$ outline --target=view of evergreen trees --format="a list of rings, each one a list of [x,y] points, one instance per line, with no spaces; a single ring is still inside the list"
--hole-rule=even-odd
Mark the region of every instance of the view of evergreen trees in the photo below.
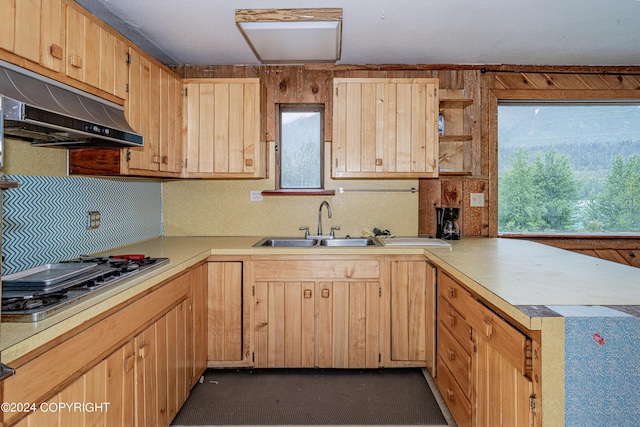
[[[321,167],[320,160],[320,151],[322,146],[320,139],[320,113],[288,112],[283,114],[280,162],[281,160],[281,188],[317,188],[321,187],[320,174]]]
[[[540,114],[540,108],[527,116],[525,109],[510,111],[506,126],[499,130],[499,232],[541,232],[545,233],[562,232],[640,232],[640,133],[633,139],[621,139],[610,141],[621,128],[612,123],[607,128],[599,121],[595,127],[590,127],[589,120],[580,121],[575,110],[571,119],[570,133],[565,128],[566,123],[558,123],[549,111],[545,111],[546,115]],[[619,113],[620,121],[626,126],[623,130],[626,138],[630,129],[640,128],[640,111],[637,107],[625,116]],[[564,120],[568,119],[565,108],[560,117]]]
[[[640,153],[636,152],[628,156],[626,160],[619,153],[613,160],[610,168],[601,185],[602,190],[597,192],[591,191],[586,198],[582,198],[586,182],[582,182],[572,166],[568,156],[553,150],[537,154],[531,163],[528,150],[521,148],[515,152],[510,169],[504,171],[499,178],[499,229],[503,232],[640,232]]]

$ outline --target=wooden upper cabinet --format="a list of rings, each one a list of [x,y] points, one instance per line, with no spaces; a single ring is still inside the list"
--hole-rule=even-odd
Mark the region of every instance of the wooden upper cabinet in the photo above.
[[[182,170],[182,135],[181,131],[182,117],[182,85],[181,80],[165,70],[135,49],[130,49],[129,88],[125,109],[130,126],[145,137],[144,147],[134,147],[125,149],[126,155],[122,156],[123,169],[127,174],[161,176],[178,176]]]
[[[111,32],[101,29],[100,58],[100,88],[120,98],[125,99],[127,95],[128,69],[127,65],[128,59],[128,52],[129,46],[121,39]]]
[[[144,147],[127,148],[128,169],[147,170],[158,170],[159,159],[153,159],[159,152],[159,129],[158,125],[159,119],[159,68],[135,49],[130,49],[129,91],[125,108],[128,123],[134,130],[144,136]]]
[[[69,84],[74,85],[73,79],[86,85],[75,85],[83,90],[91,91],[90,86],[124,100],[126,96],[127,72],[127,42],[123,37],[75,3],[69,0],[0,0],[0,8],[4,14],[0,30],[0,48],[11,53],[0,52],[0,57],[23,67],[42,74],[47,74],[38,66],[42,66],[61,75],[52,77]],[[104,96],[104,93],[96,92],[97,95]],[[19,60],[16,55],[27,60]]]
[[[67,76],[124,99],[126,95],[127,69],[127,44],[113,32],[102,26],[99,21],[72,5],[66,5],[66,58],[65,71]]]
[[[67,55],[65,69],[66,74],[70,77],[99,88],[100,64],[100,27],[94,22],[93,22],[79,10],[72,6],[66,5],[66,47]]]
[[[185,177],[214,178],[262,178],[266,176],[265,153],[265,144],[261,125],[262,87],[259,79],[248,78],[246,79],[184,79],[184,86],[187,95],[184,102],[186,165]]]
[[[160,145],[160,170],[164,172],[181,173],[183,166],[182,118],[182,101],[183,85],[181,79],[160,68],[160,123],[159,143]]]
[[[438,176],[438,80],[426,78],[334,78],[333,123],[332,178],[425,178]]]
[[[65,23],[63,11],[62,0],[2,0],[0,4],[4,14],[0,32],[0,47],[17,55],[55,71],[63,71],[64,43],[64,27]]]

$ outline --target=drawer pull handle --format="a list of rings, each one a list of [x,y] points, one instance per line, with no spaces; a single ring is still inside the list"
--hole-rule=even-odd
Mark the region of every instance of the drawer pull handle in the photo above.
[[[456,292],[455,288],[449,288],[448,293],[450,298],[456,298]]]
[[[454,393],[451,389],[447,389],[448,399],[451,403],[455,402],[455,397]]]
[[[490,321],[486,320],[484,320],[485,326],[485,335],[487,339],[490,339],[492,334],[492,324]]]
[[[50,53],[52,57],[56,59],[61,60],[63,59],[63,49],[60,45],[56,44],[51,44],[50,47]]]
[[[449,325],[451,326],[455,326],[456,322],[456,320],[455,316],[451,315],[448,315],[449,321]]]
[[[83,65],[83,62],[82,57],[79,56],[75,54],[72,54],[70,58],[70,65],[74,67],[75,68],[81,69]]]
[[[449,349],[449,359],[452,361],[456,360],[455,359],[455,353],[454,351]]]
[[[140,346],[139,351],[139,357],[143,359],[146,358],[149,352],[149,347],[147,344],[143,344],[145,345]]]
[[[304,291],[304,298],[311,298],[312,296],[312,291],[308,289],[307,289],[305,290]]]
[[[322,298],[328,298],[330,294],[329,289],[323,289],[322,292]]]

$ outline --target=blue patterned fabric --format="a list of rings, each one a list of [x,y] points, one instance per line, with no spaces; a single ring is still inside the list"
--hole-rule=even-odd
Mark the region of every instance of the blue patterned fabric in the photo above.
[[[7,179],[20,182],[20,187],[3,191],[2,244],[3,265],[2,274],[9,274],[44,264],[56,262],[101,251],[157,236],[162,234],[161,213],[161,183],[153,181],[93,178],[81,177],[19,176],[7,176]],[[95,230],[88,230],[88,211],[99,211],[101,215],[101,226]]]
[[[567,427],[635,427],[640,426],[640,318],[632,316],[598,317],[565,317],[565,324],[565,419]]]

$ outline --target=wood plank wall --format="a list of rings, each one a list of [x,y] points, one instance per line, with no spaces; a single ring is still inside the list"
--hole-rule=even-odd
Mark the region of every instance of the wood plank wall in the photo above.
[[[330,65],[316,64],[296,66],[179,66],[171,67],[177,74],[187,78],[200,78],[259,77],[266,85],[266,141],[275,141],[276,107],[277,103],[321,103],[325,105],[325,140],[332,141],[332,82],[334,77],[408,77],[439,78],[441,89],[458,89],[464,98],[473,99],[473,104],[464,111],[465,131],[474,136],[465,149],[464,158],[465,169],[470,173],[464,175],[442,175],[437,179],[421,179],[419,185],[419,235],[435,235],[435,206],[460,207],[462,212],[459,224],[463,236],[497,236],[497,177],[494,173],[497,169],[497,106],[494,91],[505,93],[529,93],[542,90],[552,98],[553,92],[567,94],[589,91],[606,91],[607,96],[628,96],[629,91],[639,91],[636,99],[640,99],[640,67],[500,66],[492,67],[456,65]],[[637,266],[640,239],[571,239],[544,239],[543,243],[615,261]],[[486,207],[471,207],[469,201],[471,192],[485,193]]]
[[[487,147],[482,145],[481,126],[481,79],[484,77],[479,66],[405,65],[318,65],[300,66],[181,66],[171,67],[177,74],[187,78],[226,78],[259,77],[266,87],[266,137],[269,142],[274,141],[276,136],[276,103],[323,103],[325,107],[325,141],[332,142],[332,86],[334,77],[423,78],[439,78],[440,89],[459,90],[464,98],[473,99],[475,103],[464,110],[465,131],[474,136],[466,147],[464,162],[471,173],[471,177],[449,176],[444,178],[420,180],[420,195],[419,234],[435,235],[435,206],[462,207],[466,210],[459,224],[465,235],[488,236],[488,208],[472,208],[468,206],[469,192],[485,192],[488,188],[488,162]]]

